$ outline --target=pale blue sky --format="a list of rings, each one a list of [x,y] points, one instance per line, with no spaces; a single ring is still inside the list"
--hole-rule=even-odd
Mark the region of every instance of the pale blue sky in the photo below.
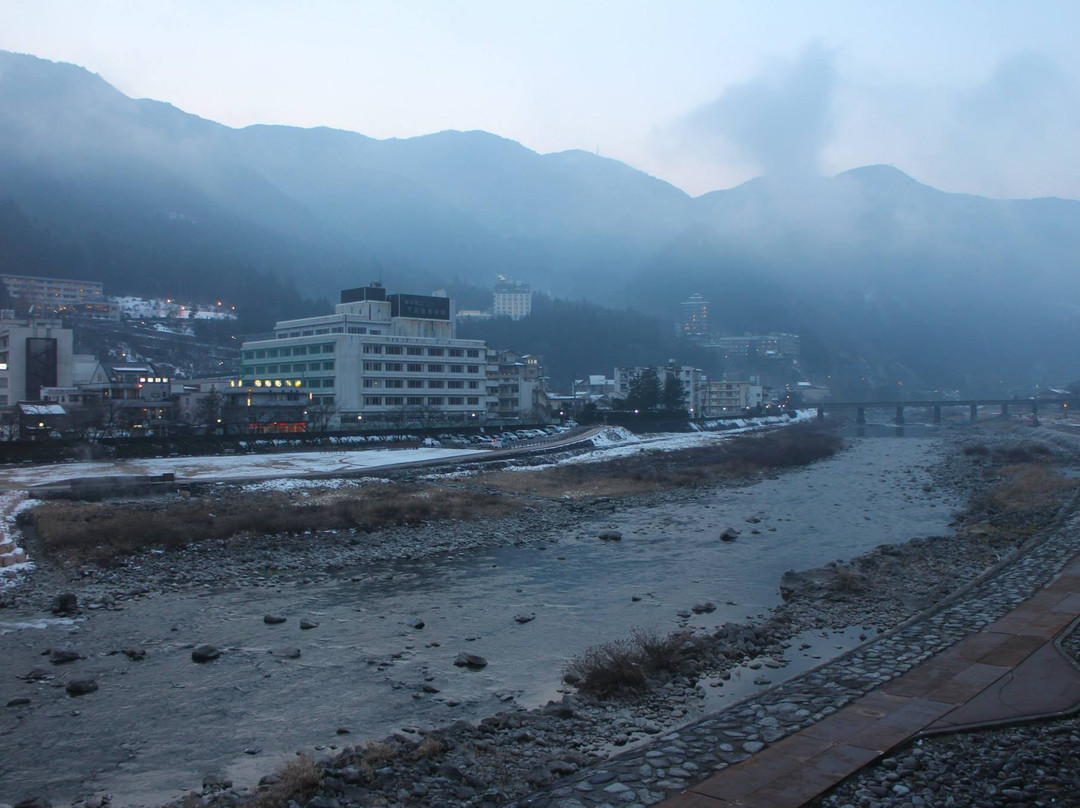
[[[867,163],[888,162],[937,187],[996,196],[1080,195],[1080,48],[1080,2],[1004,2],[960,0],[929,2],[723,2],[719,0],[528,2],[485,0],[350,2],[343,0],[0,0],[0,48],[81,64],[131,96],[155,98],[232,126],[263,123],[340,127],[376,137],[405,137],[447,129],[485,129],[542,152],[582,147],[623,161],[696,193],[739,183],[765,171],[818,170],[829,174]]]

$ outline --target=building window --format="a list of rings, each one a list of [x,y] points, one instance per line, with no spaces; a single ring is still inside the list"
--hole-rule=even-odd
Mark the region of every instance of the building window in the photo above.
[[[303,346],[297,346],[292,349],[294,356],[302,356],[307,354],[307,348]]]
[[[468,369],[467,373],[474,374],[479,372],[479,366],[475,365],[470,365],[469,364]]]
[[[357,334],[361,335],[367,333],[367,329],[364,327],[359,327],[351,326],[347,328],[347,333],[352,334]]]
[[[428,348],[428,356],[436,357],[440,357],[444,356],[445,351],[441,348]]]
[[[423,397],[417,396],[411,396],[406,398],[407,406],[422,406],[424,401]]]
[[[464,373],[464,365],[449,365],[449,373]]]
[[[403,368],[403,364],[399,362],[386,362],[385,365],[385,370],[391,372],[401,372]]]
[[[365,361],[364,364],[364,371],[382,371],[382,362],[375,362]]]
[[[378,396],[364,396],[364,402],[366,406],[382,406],[382,397]]]
[[[381,380],[368,378],[363,379],[363,388],[370,388],[379,387],[381,384]]]
[[[433,373],[442,373],[444,369],[444,366],[440,364],[429,364],[427,367],[428,372]]]
[[[407,347],[407,355],[412,356],[421,356],[423,353],[423,349],[419,347]]]
[[[390,388],[399,389],[403,387],[403,380],[399,379],[389,379],[385,381],[385,387]]]
[[[418,373],[423,371],[423,365],[416,363],[409,363],[407,366],[409,372]]]
[[[468,397],[467,400],[468,405],[475,406],[479,404],[479,397]]]
[[[451,380],[447,382],[447,387],[451,389],[464,389],[464,382],[460,380]]]
[[[432,406],[442,406],[444,401],[443,397],[428,397],[428,404]]]
[[[390,396],[385,399],[386,405],[391,406],[402,406],[404,401],[403,397],[399,396]]]
[[[385,353],[391,355],[400,355],[404,352],[401,346],[386,346]]]
[[[457,348],[453,348],[449,350],[448,356],[453,357],[462,357],[464,354],[463,349]]]
[[[423,388],[424,384],[423,380],[413,379],[409,379],[407,383],[408,388],[413,389]]]
[[[328,343],[321,346],[322,353],[334,353],[334,343]]]
[[[479,349],[469,349],[467,352],[467,356],[470,358],[479,358]]]
[[[428,380],[428,388],[433,389],[444,389],[444,382],[441,380]]]
[[[363,344],[363,353],[368,354],[382,354],[383,345],[374,344]]]
[[[448,398],[448,405],[462,405],[464,402],[463,398],[459,396],[452,396]]]
[[[478,389],[479,385],[478,381],[469,381],[468,384],[468,388],[472,390],[474,390]]]

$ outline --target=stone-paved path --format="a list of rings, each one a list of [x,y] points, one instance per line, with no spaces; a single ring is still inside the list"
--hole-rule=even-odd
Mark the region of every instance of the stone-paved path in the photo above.
[[[523,808],[635,808],[663,802],[671,808],[716,808],[736,804],[758,808],[801,805],[918,732],[1056,712],[1080,702],[1080,672],[1057,652],[1052,643],[1080,613],[1080,518],[1073,500],[1044,541],[1025,549],[929,613],[911,621],[827,665],[607,761],[517,802]]]

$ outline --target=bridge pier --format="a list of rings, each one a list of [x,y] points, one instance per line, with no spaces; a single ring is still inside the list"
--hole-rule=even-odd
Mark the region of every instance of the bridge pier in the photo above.
[[[1039,411],[1037,400],[1033,399],[1031,405],[1031,413],[1033,416],[1037,416]]]
[[[1001,407],[1001,416],[1006,417],[1009,415],[1009,405],[1002,402]]]
[[[859,425],[866,425],[865,407],[858,407],[856,413],[856,423]]]
[[[817,409],[817,419],[820,421],[825,419],[825,412],[824,407],[820,406]]]
[[[973,423],[977,421],[977,408],[978,410],[977,404],[970,404],[970,421]]]
[[[904,409],[902,405],[896,407],[896,411],[895,422],[898,425],[902,425],[905,423],[904,418]]]
[[[942,413],[940,404],[935,404],[933,410],[933,422],[936,424],[940,424],[942,421]]]

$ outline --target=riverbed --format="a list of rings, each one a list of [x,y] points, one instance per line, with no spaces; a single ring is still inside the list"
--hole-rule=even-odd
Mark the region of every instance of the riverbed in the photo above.
[[[939,438],[860,438],[838,456],[803,469],[645,507],[624,503],[611,513],[584,517],[575,526],[514,546],[341,569],[313,584],[303,578],[257,587],[226,584],[126,601],[123,609],[88,612],[68,624],[12,609],[0,614],[1,701],[29,695],[31,704],[3,709],[1,728],[8,748],[0,769],[0,801],[37,794],[61,804],[89,794],[112,793],[115,805],[154,804],[200,786],[206,774],[224,774],[236,782],[250,785],[286,755],[489,715],[514,703],[529,708],[560,695],[560,672],[567,658],[596,643],[626,636],[633,626],[667,631],[685,625],[707,628],[763,616],[780,603],[778,584],[782,572],[854,557],[880,544],[945,533],[959,501],[933,485],[930,470],[942,458]],[[101,689],[76,699],[65,694],[65,679],[95,677]],[[854,635],[822,638],[794,671],[829,649],[854,643]],[[191,661],[190,648],[208,642],[223,649],[221,658],[201,666]],[[52,667],[42,652],[69,645],[86,659]],[[481,671],[455,667],[452,661],[463,650],[489,660]],[[16,679],[35,667],[48,668],[54,681],[34,684]],[[143,661],[131,661],[120,649],[136,646],[147,651]],[[679,614],[708,601],[716,611],[684,617]],[[734,542],[721,542],[719,533],[729,525],[741,533]],[[622,541],[599,541],[602,530],[619,530]],[[281,624],[264,624],[267,613],[287,618]],[[302,631],[301,619],[319,624]]]

